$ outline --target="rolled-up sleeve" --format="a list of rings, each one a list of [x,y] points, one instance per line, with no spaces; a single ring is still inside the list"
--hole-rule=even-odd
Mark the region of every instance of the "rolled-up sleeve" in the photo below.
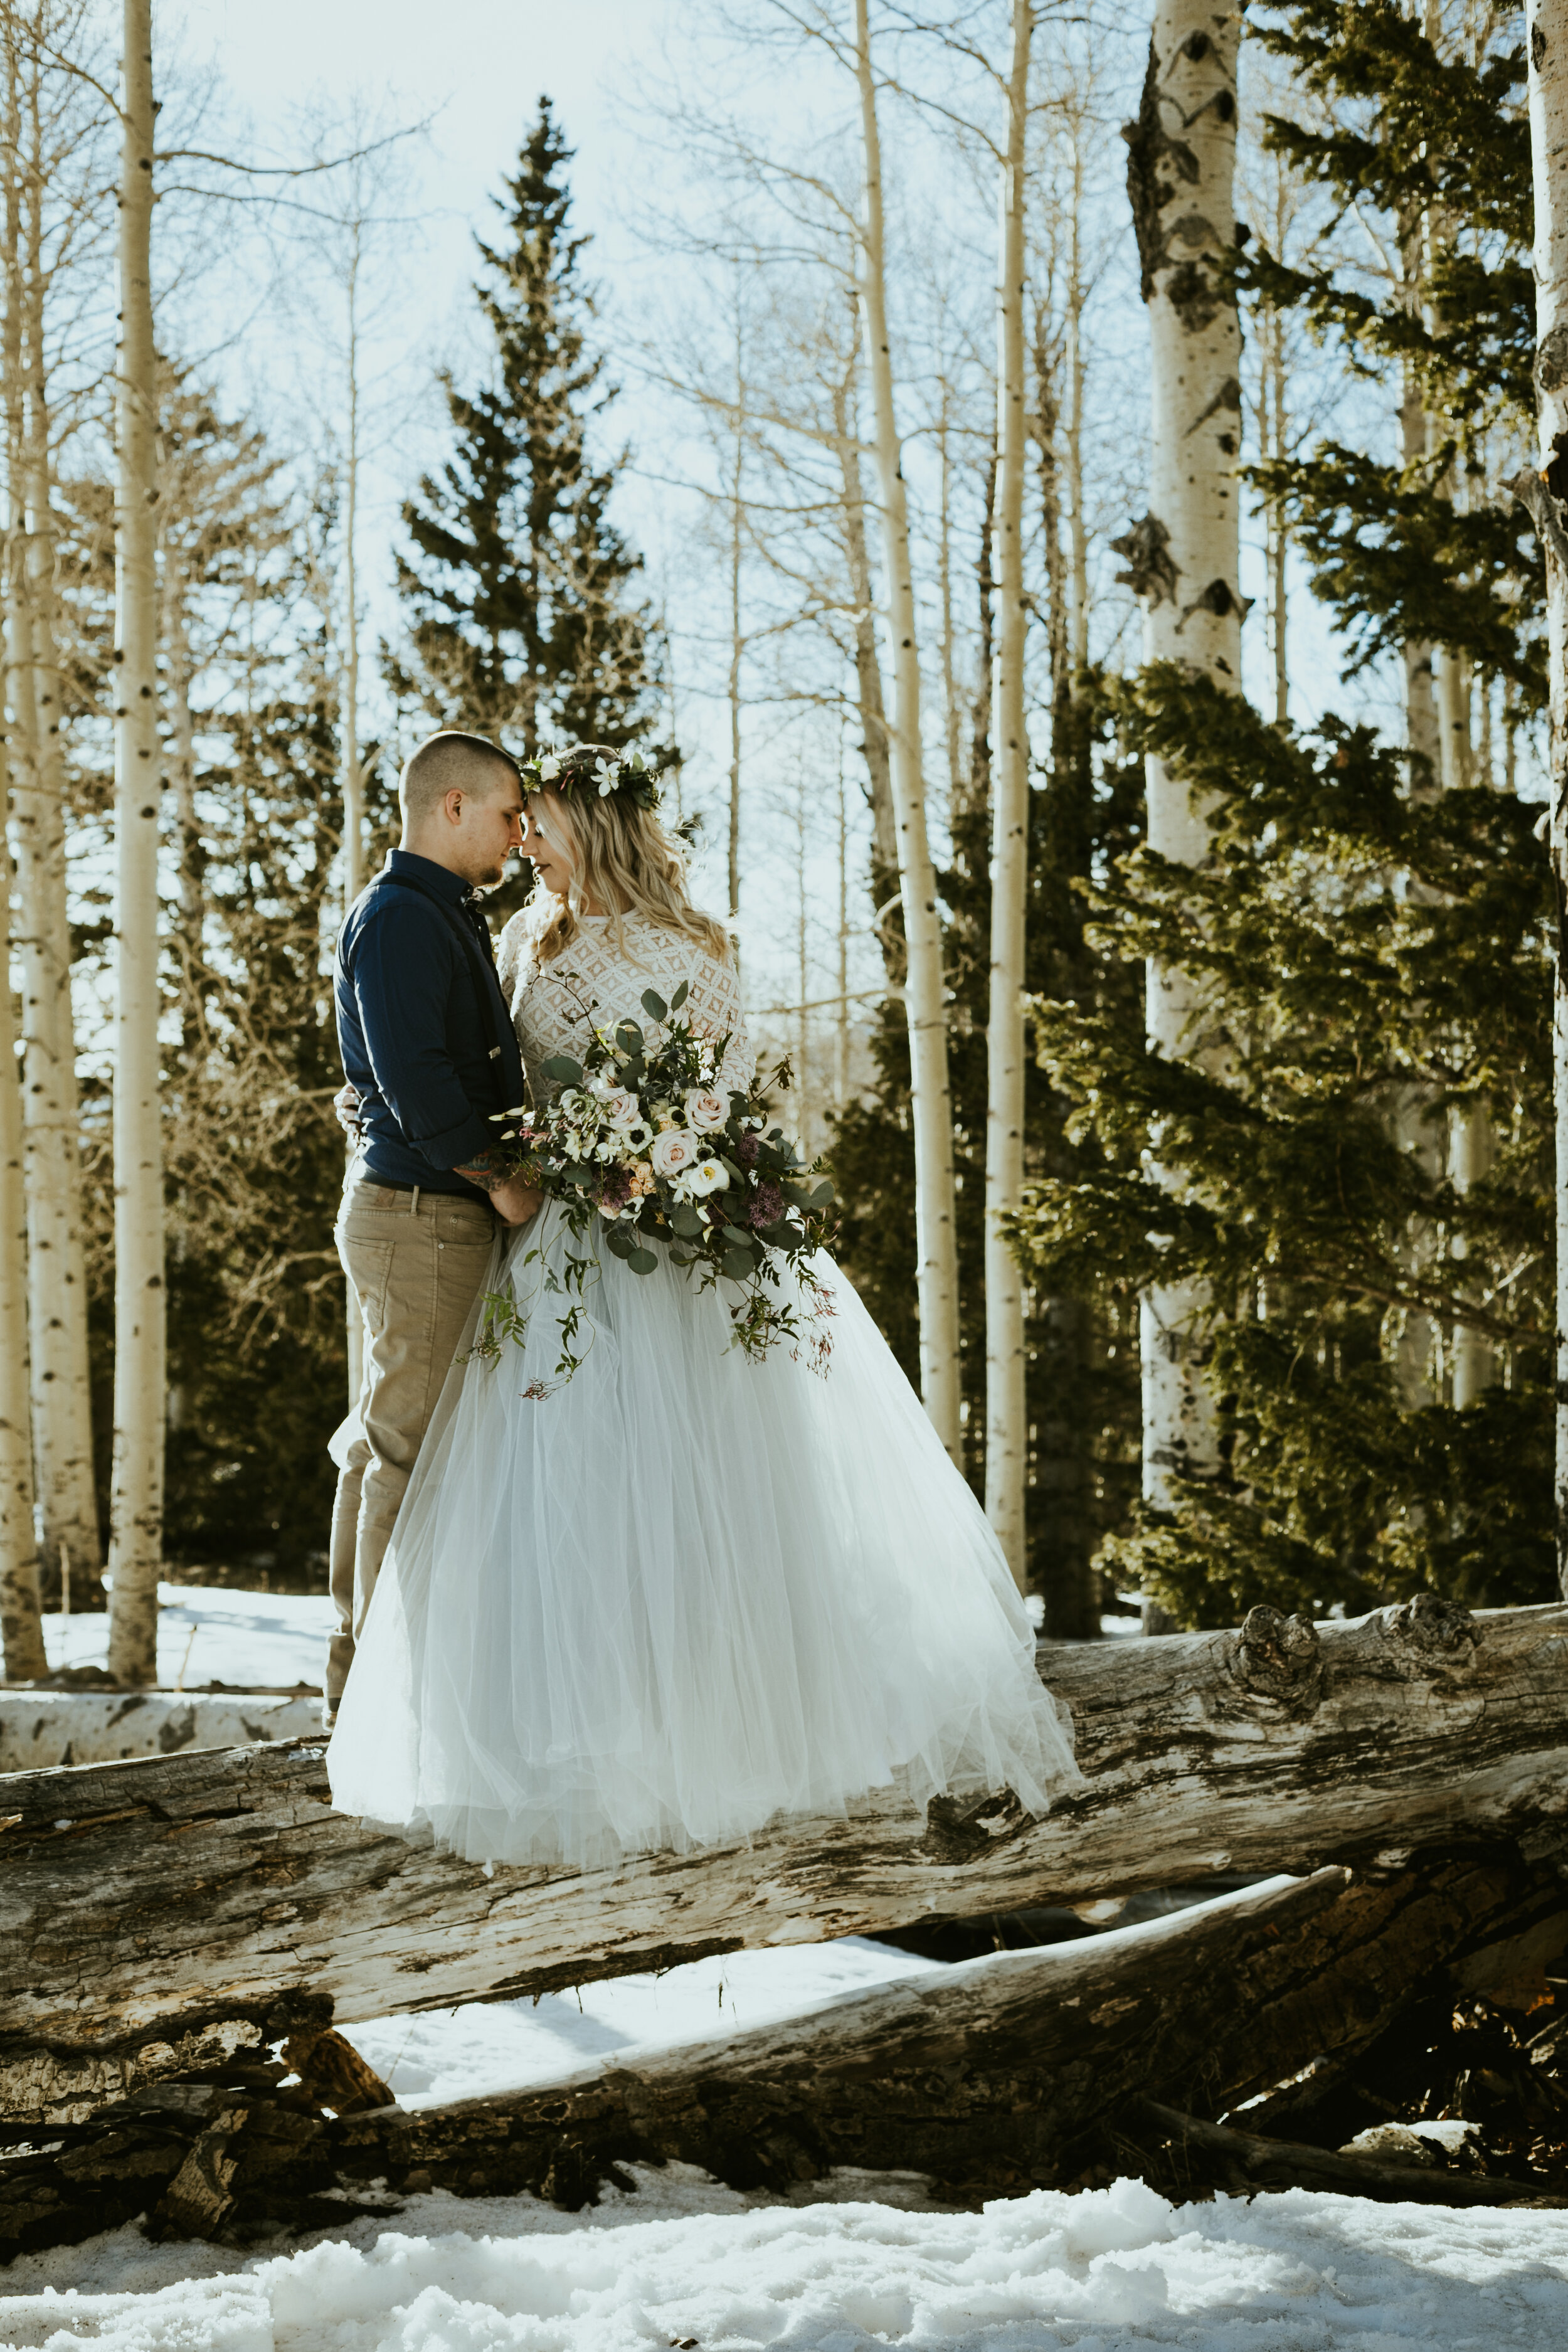
[[[432,966],[445,965],[448,981],[469,984],[459,968],[458,945],[417,908],[383,904],[368,916],[353,945],[352,983],[364,1044],[378,1091],[392,1111],[405,1138],[433,1167],[447,1171],[470,1165],[495,1142],[493,1128],[474,1108],[461,1080],[446,1034],[445,1004],[449,989],[431,985]]]

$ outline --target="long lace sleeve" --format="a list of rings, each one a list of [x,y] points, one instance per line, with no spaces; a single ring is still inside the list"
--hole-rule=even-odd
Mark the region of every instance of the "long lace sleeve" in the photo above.
[[[533,952],[533,939],[529,919],[530,908],[525,906],[510,919],[500,934],[496,951],[497,971],[503,995],[510,1009],[513,1006],[520,982],[531,966]]]
[[[733,967],[700,952],[692,961],[688,1007],[694,1031],[711,1041],[728,1039],[720,1066],[720,1082],[726,1090],[745,1091],[751,1085],[755,1071],[755,1056],[750,1044],[738,978]]]

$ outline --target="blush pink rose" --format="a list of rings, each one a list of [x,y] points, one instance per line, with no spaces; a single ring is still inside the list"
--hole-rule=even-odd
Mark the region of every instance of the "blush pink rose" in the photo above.
[[[649,1156],[654,1172],[660,1177],[670,1178],[682,1174],[702,1156],[698,1137],[686,1129],[671,1128],[663,1130],[655,1138]]]
[[[723,1129],[729,1120],[729,1105],[727,1097],[717,1091],[694,1088],[687,1092],[684,1098],[684,1108],[689,1127],[700,1133],[711,1133]]]

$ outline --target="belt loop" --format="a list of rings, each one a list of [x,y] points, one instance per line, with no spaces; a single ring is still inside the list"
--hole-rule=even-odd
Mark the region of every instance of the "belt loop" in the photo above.
[[[416,1185],[412,1188],[410,1214],[417,1215],[420,1189],[419,1185]]]

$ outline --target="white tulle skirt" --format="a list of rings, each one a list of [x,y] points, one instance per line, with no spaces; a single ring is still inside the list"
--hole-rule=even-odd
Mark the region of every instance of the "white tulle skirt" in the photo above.
[[[328,1757],[335,1806],[476,1860],[602,1867],[634,1851],[734,1843],[779,1816],[845,1814],[871,1790],[896,1784],[912,1799],[1008,1787],[1033,1813],[1079,1780],[1068,1730],[1036,1674],[1030,1622],[986,1521],[849,1282],[826,1257],[816,1265],[832,1295],[831,1358],[822,1376],[780,1344],[759,1364],[731,1347],[727,1303],[668,1261],[640,1276],[605,1252],[597,1224],[577,1244],[552,1205],[520,1234],[498,1242],[487,1288],[510,1292],[531,1310],[525,1342],[505,1341],[499,1361],[458,1355],[416,1466],[359,1642]],[[536,1251],[561,1275],[569,1251],[600,1259],[585,1288],[575,1375],[546,1395],[560,1351],[561,1296],[542,1295]]]

